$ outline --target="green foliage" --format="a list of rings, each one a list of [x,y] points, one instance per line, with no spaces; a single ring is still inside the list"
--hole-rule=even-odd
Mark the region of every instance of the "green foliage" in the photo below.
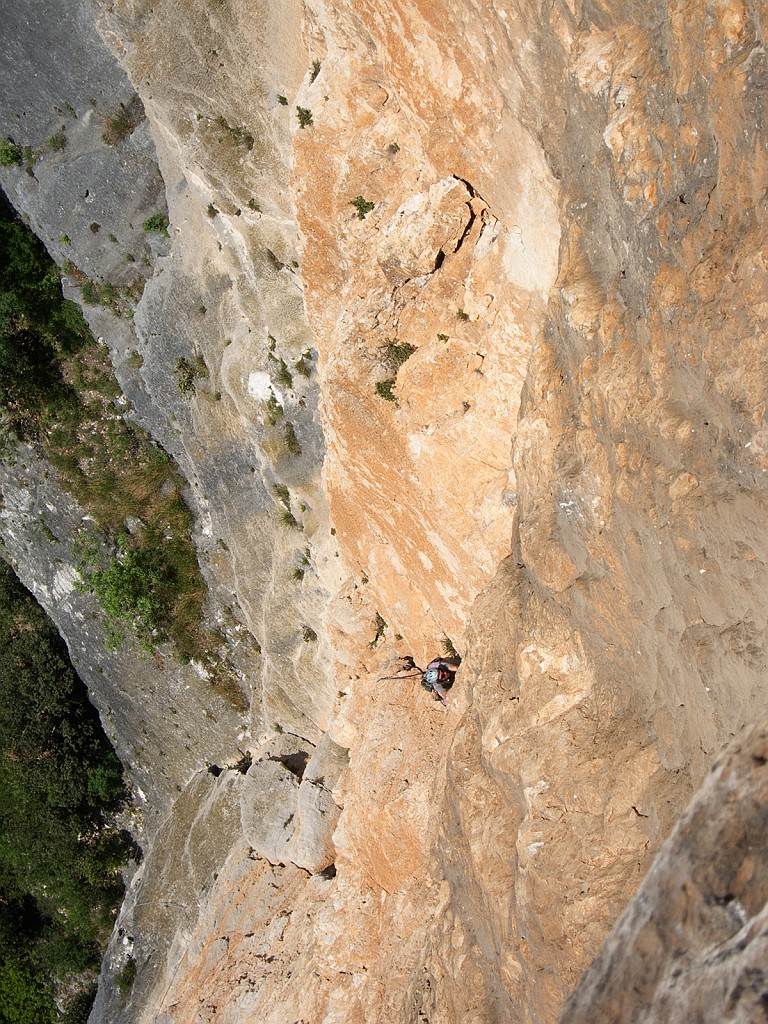
[[[387,339],[381,347],[388,359],[395,369],[399,369],[407,360],[412,355],[417,351],[417,347],[407,342],[401,342],[397,337]]]
[[[468,322],[470,319],[469,315],[462,309],[458,309],[456,313],[457,319],[463,322]]]
[[[311,363],[312,355],[310,351],[305,351],[295,365],[296,372],[308,379],[311,375],[312,369]]]
[[[289,453],[296,456],[301,455],[302,449],[300,443],[296,434],[294,426],[291,422],[287,421],[284,425],[284,438],[286,447]]]
[[[310,109],[297,106],[297,116],[300,128],[303,129],[306,127],[313,125],[313,117]]]
[[[178,390],[184,398],[190,399],[196,394],[196,380],[208,378],[208,370],[201,356],[196,356],[192,363],[184,357],[179,358],[176,363],[174,372]]]
[[[115,407],[114,400],[120,393],[106,347],[93,341],[78,306],[63,299],[57,269],[36,237],[18,221],[6,206],[0,206],[0,407],[7,432],[37,445],[55,468],[61,486],[88,510],[101,534],[116,539],[124,530],[127,517],[142,523],[129,542],[139,553],[138,564],[163,578],[159,592],[166,603],[158,623],[159,637],[171,639],[180,658],[202,657],[211,641],[200,627],[205,591],[191,537],[192,517],[181,495],[182,481],[166,453]],[[199,363],[194,372],[199,376],[208,371]]]
[[[376,394],[380,397],[388,401],[392,402],[396,401],[396,397],[393,392],[393,389],[396,383],[395,377],[376,382],[375,387]]]
[[[287,486],[280,483],[273,484],[273,490],[281,504],[286,508],[290,509],[290,492]]]
[[[123,640],[122,630],[127,627],[133,629],[144,647],[151,648],[153,639],[160,631],[165,603],[163,591],[168,581],[153,549],[145,547],[139,548],[131,547],[128,535],[122,534],[118,542],[118,549],[104,566],[99,565],[97,548],[93,545],[86,545],[77,567],[83,579],[83,586],[98,597],[109,622],[113,626],[115,639]]]
[[[34,972],[19,962],[10,959],[0,964],[0,1020],[14,1024],[54,1024],[57,1019],[56,1008],[51,993],[40,974]]]
[[[68,246],[71,244],[71,238],[66,234],[62,234],[60,237],[61,244]]]
[[[161,212],[157,212],[146,219],[143,223],[143,230],[148,233],[159,233],[165,237],[170,237],[167,230],[169,223],[167,216]]]
[[[316,80],[319,75],[321,68],[321,63],[318,59],[314,59],[312,65],[312,70],[311,68],[309,83],[312,84]]]
[[[309,625],[303,625],[303,638],[304,642],[308,643],[317,641],[317,633]]]
[[[397,154],[400,150],[398,143],[393,141],[393,142],[389,144],[388,149],[389,153],[393,155]]]
[[[4,137],[0,139],[0,166],[5,167],[10,167],[16,165],[21,165],[23,161],[23,150],[8,137]]]
[[[254,136],[242,125],[231,125],[222,114],[215,119],[215,124],[224,131],[229,139],[238,145],[243,145],[247,150],[252,150],[254,145]],[[223,141],[222,137],[219,141]]]
[[[65,132],[62,130],[49,137],[46,144],[47,149],[52,152],[58,152],[63,151],[66,146],[67,140]]]
[[[447,635],[443,637],[442,645],[443,651],[446,656],[452,657],[456,657],[458,653],[452,641]]]
[[[279,366],[276,375],[277,382],[290,390],[293,386],[293,378],[283,358],[279,358]]]
[[[104,130],[102,134],[102,139],[107,145],[114,146],[118,144],[130,135],[136,126],[134,118],[127,107],[122,102],[103,118]]]
[[[135,980],[137,971],[135,958],[129,955],[122,967],[115,977],[115,984],[118,991],[122,994],[127,994],[131,989]]]
[[[281,105],[286,106],[288,105],[288,101],[287,97],[283,95],[279,95],[278,97],[278,101]]]
[[[437,333],[437,339],[441,341],[445,342],[449,340],[449,336],[447,334],[441,333]]]
[[[270,426],[275,426],[283,416],[284,412],[282,407],[271,391],[269,397],[264,401],[263,406],[266,423]]]
[[[379,612],[377,612],[375,622],[376,631],[373,639],[368,646],[371,648],[375,648],[382,639],[387,628],[387,624]]]
[[[258,202],[253,198],[249,198],[247,205],[252,211],[257,212],[261,212],[261,208]]]
[[[118,807],[126,797],[121,768],[102,730],[84,686],[71,667],[65,645],[33,597],[22,587],[8,566],[0,562],[0,1021],[40,1023],[57,1020],[49,989],[50,979],[96,967],[111,929],[112,912],[122,899],[122,884],[118,871],[128,852],[124,836],[115,830],[105,815]]]
[[[360,194],[354,199],[350,201],[350,205],[354,206],[357,212],[357,219],[364,220],[368,213],[374,209],[375,204],[366,200]]]
[[[287,528],[301,530],[301,525],[295,517],[290,509],[291,508],[285,508],[280,511],[279,518],[280,523]]]

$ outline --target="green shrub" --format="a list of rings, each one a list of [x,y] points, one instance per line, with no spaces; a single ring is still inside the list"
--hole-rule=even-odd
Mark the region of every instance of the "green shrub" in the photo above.
[[[373,640],[368,644],[371,649],[375,648],[382,639],[387,628],[387,624],[379,612],[376,613],[375,623],[376,631]]]
[[[133,986],[137,972],[136,960],[130,954],[115,978],[115,985],[118,991],[122,994],[127,994]]]
[[[317,642],[317,633],[309,625],[304,625],[303,630],[303,639],[305,643],[313,642]]]
[[[247,205],[252,211],[257,212],[261,212],[261,208],[258,202],[253,198],[249,198]]]
[[[47,149],[52,152],[59,152],[64,150],[67,140],[65,132],[62,130],[48,138],[46,145]]]
[[[388,379],[376,382],[375,387],[376,394],[380,397],[388,401],[396,402],[396,397],[393,392],[393,389],[396,383],[396,378],[390,378]]]
[[[192,363],[184,357],[179,358],[175,365],[175,378],[179,393],[186,399],[190,399],[196,394],[196,380],[208,378],[208,370],[202,357],[197,355]]]
[[[401,150],[397,142],[391,142],[388,147],[388,151],[393,155],[397,154]]]
[[[295,431],[294,425],[290,422],[286,422],[284,426],[284,437],[286,448],[290,454],[297,456],[301,454],[302,449]]]
[[[254,136],[242,125],[231,125],[223,115],[219,115],[215,120],[215,124],[224,131],[229,138],[238,145],[242,145],[250,151],[254,145]]]
[[[130,135],[134,130],[136,126],[134,118],[127,107],[121,102],[117,107],[113,108],[103,119],[104,129],[102,135],[102,139],[107,145],[114,146],[118,144]]]
[[[288,101],[287,97],[283,95],[279,95],[278,97],[278,101],[281,105],[286,106],[287,106],[289,101]]]
[[[22,164],[23,160],[23,153],[21,148],[17,145],[8,137],[0,138],[0,166],[5,167],[9,167]]]
[[[312,68],[310,74],[309,83],[312,84],[316,80],[319,75],[321,68],[321,63],[319,59],[315,59],[312,64]]]
[[[264,401],[263,406],[266,423],[270,426],[275,426],[284,415],[284,410],[271,391],[269,397]]]
[[[461,321],[466,322],[470,320],[469,314],[468,314],[462,309],[458,309],[456,313],[457,319]]]
[[[161,212],[157,212],[146,219],[143,223],[143,230],[148,233],[159,233],[165,237],[170,237],[167,230],[169,223],[167,216]]]
[[[295,371],[305,378],[310,378],[312,370],[311,361],[312,357],[311,352],[306,351],[295,364]]]
[[[381,347],[387,357],[389,362],[398,370],[417,350],[416,346],[406,342],[401,342],[397,337],[387,339]]]
[[[312,113],[310,109],[297,106],[297,116],[300,128],[303,129],[306,127],[313,125],[313,120]]]
[[[290,390],[293,386],[293,378],[283,358],[280,358],[279,365],[276,375],[277,382]]]
[[[360,194],[354,199],[350,201],[350,205],[354,206],[357,212],[357,219],[364,220],[368,213],[374,209],[375,204],[366,200]]]

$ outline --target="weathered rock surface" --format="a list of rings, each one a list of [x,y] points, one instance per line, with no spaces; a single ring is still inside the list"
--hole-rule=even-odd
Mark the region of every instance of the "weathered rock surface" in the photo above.
[[[695,0],[684,9],[611,3],[507,6],[449,0],[320,0],[186,5],[126,0],[99,7],[98,25],[142,98],[164,177],[171,225],[168,255],[159,253],[132,325],[105,332],[137,414],[179,461],[189,481],[214,608],[238,612],[264,653],[250,680],[252,774],[181,796],[136,893],[172,862],[196,802],[220,793],[231,812],[212,887],[162,919],[134,918],[140,986],[113,1021],[431,1021],[553,1021],[725,742],[763,709],[768,602],[765,310],[765,58],[760,7]],[[408,650],[423,665],[446,636],[466,655],[448,709],[429,701],[414,679],[380,682]],[[268,818],[233,812],[260,776],[284,789],[263,849],[276,864],[253,858],[246,834]],[[281,735],[278,726],[315,749],[301,781],[257,754]],[[172,367],[190,352],[203,356],[209,375],[191,402],[178,396]],[[283,420],[293,423],[302,453],[286,449]],[[141,372],[127,372],[130,347],[143,355]],[[309,349],[310,379],[295,369]]]
[[[741,734],[716,761],[713,771],[659,853],[633,901],[607,939],[600,954],[563,1010],[562,1024],[684,1021],[719,1022],[726,1020],[745,1023],[765,1020],[768,991],[766,940],[768,933],[768,861],[764,855],[768,836],[768,721],[764,717]]]

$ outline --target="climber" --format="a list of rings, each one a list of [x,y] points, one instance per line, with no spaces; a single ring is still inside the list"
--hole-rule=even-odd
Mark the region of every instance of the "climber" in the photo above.
[[[440,700],[445,706],[447,703],[446,696],[454,682],[457,669],[461,663],[461,656],[457,654],[449,657],[441,657],[432,660],[425,670],[422,681],[424,688],[432,692],[436,700]]]

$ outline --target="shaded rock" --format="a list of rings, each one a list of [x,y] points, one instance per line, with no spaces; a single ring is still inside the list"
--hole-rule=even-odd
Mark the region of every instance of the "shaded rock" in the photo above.
[[[648,875],[564,1009],[561,1024],[665,1024],[670,1021],[715,1024],[725,1020],[746,1024],[764,1020],[768,1001],[768,803],[768,717],[746,728],[718,759],[713,770],[657,856]]]

